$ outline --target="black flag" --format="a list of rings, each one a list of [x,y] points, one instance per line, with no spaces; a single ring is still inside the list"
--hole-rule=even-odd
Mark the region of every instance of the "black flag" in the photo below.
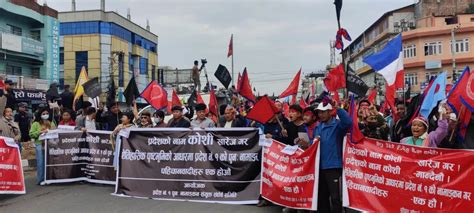
[[[124,91],[123,95],[125,96],[126,102],[128,105],[132,105],[134,100],[140,96],[140,92],[138,90],[136,82],[134,77],[132,77],[129,82],[125,90]]]
[[[187,101],[188,106],[193,107],[195,107],[197,102],[197,99],[196,90],[194,89]]]
[[[347,72],[346,85],[347,89],[351,92],[355,94],[360,97],[364,97],[366,94],[369,88],[361,78],[348,66]]]
[[[341,1],[343,0],[335,0],[334,2],[336,9],[337,20],[339,23],[340,19],[340,14],[343,2]]]
[[[108,89],[106,102],[107,106],[111,106],[110,105],[115,103],[116,96],[116,92],[115,85],[113,77],[112,76],[108,86]]]
[[[405,100],[409,100],[411,97],[411,86],[412,85],[408,84],[408,88],[404,95],[405,96]]]
[[[89,80],[83,84],[84,90],[84,91],[86,94],[88,96],[93,99],[94,98],[95,98],[101,94],[101,86],[100,86],[98,77],[96,77]]]
[[[232,79],[232,78],[229,72],[226,67],[220,64],[219,65],[214,75],[223,85],[226,89],[227,89]]]

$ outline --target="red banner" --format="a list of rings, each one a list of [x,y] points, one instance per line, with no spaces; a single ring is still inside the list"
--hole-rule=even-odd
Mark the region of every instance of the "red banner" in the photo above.
[[[21,162],[20,153],[18,147],[12,139],[4,138],[0,138],[0,194],[25,194],[25,189],[23,172]]]
[[[474,208],[474,185],[471,179],[474,175],[474,152],[467,150],[454,150],[422,147],[400,144],[367,138],[356,144],[345,142],[344,159],[344,188],[344,205],[353,208],[373,212],[464,212],[472,212]]]
[[[313,145],[308,149],[304,151],[295,147],[287,146],[277,141],[274,141],[266,147],[264,145],[262,168],[261,196],[268,200],[279,205],[291,208],[298,209],[317,210],[317,186],[319,174],[319,141],[315,141]]]

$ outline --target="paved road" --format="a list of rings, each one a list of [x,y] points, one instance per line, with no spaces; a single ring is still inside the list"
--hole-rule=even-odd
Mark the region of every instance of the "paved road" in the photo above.
[[[184,213],[188,212],[197,213],[203,212],[207,213],[212,212],[227,213],[274,213],[281,212],[281,208],[276,206],[259,208],[254,205],[231,205],[168,201],[161,201],[145,199],[127,198],[118,197],[111,195],[114,189],[112,186],[84,183],[60,184],[45,186],[39,186],[35,185],[35,175],[27,171],[25,180],[27,193],[26,195],[0,195],[0,212],[12,212],[16,213],[31,212],[39,213],[44,212],[52,213],[57,212],[147,212],[170,213]]]

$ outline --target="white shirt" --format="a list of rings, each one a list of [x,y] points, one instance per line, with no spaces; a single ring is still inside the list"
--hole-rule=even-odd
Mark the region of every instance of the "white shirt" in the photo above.
[[[89,117],[86,117],[85,122],[85,128],[88,130],[96,130],[96,127],[95,120],[90,120]]]
[[[225,124],[224,128],[232,128],[232,121],[227,121]]]

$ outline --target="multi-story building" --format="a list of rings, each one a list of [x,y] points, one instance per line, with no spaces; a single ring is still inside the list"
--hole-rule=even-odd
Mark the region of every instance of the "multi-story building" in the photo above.
[[[19,88],[36,89],[48,89],[48,84],[59,80],[59,28],[58,15],[57,11],[50,8],[46,5],[40,5],[32,0],[2,0],[0,3],[0,40],[0,75],[4,75],[15,83]]]
[[[449,73],[448,83],[452,82],[452,77],[456,78],[465,66],[474,66],[474,58],[471,52],[471,43],[474,38],[474,4],[469,0],[441,0],[437,1],[421,0],[418,3],[388,12],[376,21],[346,48],[343,52],[343,56],[347,64],[370,86],[379,85],[383,91],[383,76],[375,75],[371,67],[363,62],[363,58],[383,48],[387,41],[402,32],[406,90],[410,86],[411,92],[417,93],[424,88],[429,80],[445,70]],[[453,39],[455,46],[451,46]],[[453,69],[457,70],[454,75]]]
[[[61,84],[75,85],[80,72],[83,65],[87,69],[89,78],[99,77],[103,92],[107,92],[107,86],[112,76],[118,89],[119,97],[119,102],[124,100],[122,93],[132,76],[135,76],[139,89],[144,89],[149,82],[158,78],[157,74],[158,60],[157,46],[158,42],[158,36],[149,31],[149,26],[144,28],[131,21],[130,13],[126,18],[115,12],[105,11],[105,0],[101,0],[101,10],[76,11],[74,0],[73,2],[72,11],[63,12],[59,12],[61,43],[61,47],[60,51],[61,55]]]

